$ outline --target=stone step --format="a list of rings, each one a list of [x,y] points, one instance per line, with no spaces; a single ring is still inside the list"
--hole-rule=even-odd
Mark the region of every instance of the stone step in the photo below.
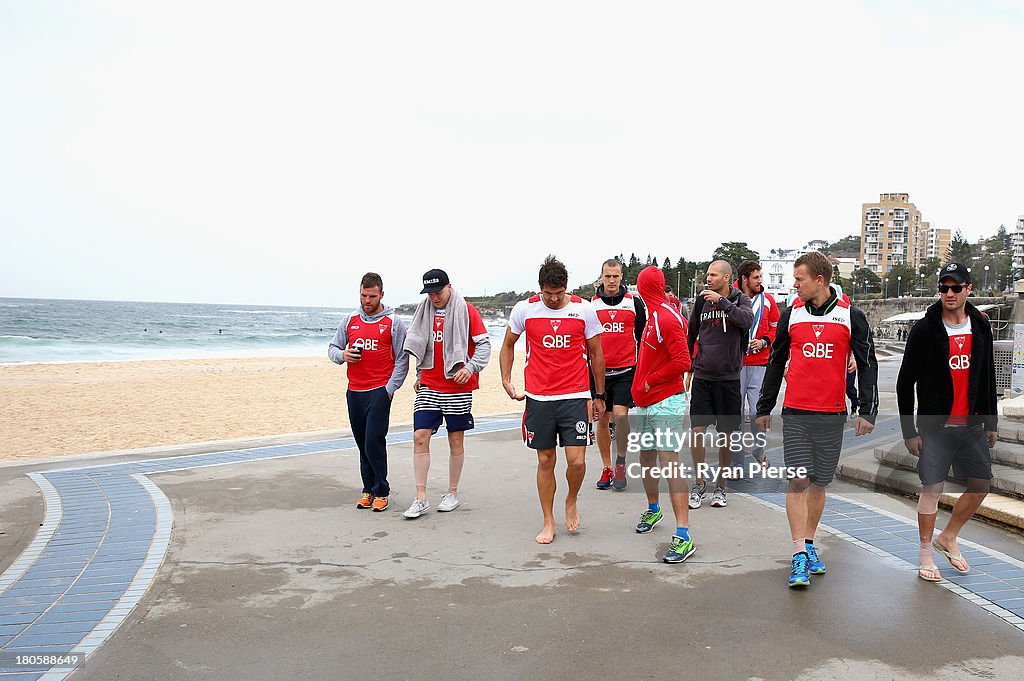
[[[992,491],[1003,495],[1024,498],[1024,470],[998,463],[993,463]],[[918,485],[920,484],[919,480],[916,475],[916,469],[918,457],[909,453],[900,441],[897,446],[889,446],[875,449],[872,456],[878,463],[892,468],[911,472]]]
[[[920,488],[920,482],[915,472],[895,468],[880,462],[871,450],[845,456],[841,459],[836,475],[841,479],[880,491],[917,498]],[[995,493],[990,493],[983,502],[976,515],[998,525],[1024,533],[1024,501]],[[947,482],[939,503],[945,509],[951,508],[964,490],[964,486],[954,482]]]

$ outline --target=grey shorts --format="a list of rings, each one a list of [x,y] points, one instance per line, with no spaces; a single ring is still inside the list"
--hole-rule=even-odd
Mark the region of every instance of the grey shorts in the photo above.
[[[993,478],[991,459],[983,424],[960,427],[944,427],[938,430],[920,432],[923,444],[923,449],[918,461],[918,474],[923,485],[930,485],[945,481],[952,466],[954,480],[964,480],[971,478],[989,480]]]

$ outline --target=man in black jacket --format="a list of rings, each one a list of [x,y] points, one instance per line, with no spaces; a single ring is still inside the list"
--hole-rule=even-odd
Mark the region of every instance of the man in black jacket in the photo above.
[[[965,574],[971,569],[956,545],[959,532],[976,511],[989,491],[992,471],[990,450],[997,442],[997,411],[992,330],[987,317],[966,300],[972,289],[969,270],[962,264],[952,263],[942,269],[939,280],[939,301],[929,307],[925,315],[910,331],[897,382],[897,395],[903,435],[908,451],[918,456],[918,471],[922,486],[918,509],[920,544],[918,576],[927,581],[939,581],[942,577],[932,557],[932,548],[945,556],[955,571]],[[967,481],[967,491],[956,501],[948,524],[933,541],[938,501],[951,465],[954,479]],[[918,407],[916,425],[914,417],[915,384]]]

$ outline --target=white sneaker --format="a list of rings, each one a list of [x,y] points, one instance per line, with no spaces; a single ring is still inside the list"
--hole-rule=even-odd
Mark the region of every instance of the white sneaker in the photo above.
[[[448,492],[442,496],[437,508],[438,512],[450,512],[459,506],[460,501],[456,493]]]
[[[410,519],[419,517],[429,509],[429,503],[424,499],[420,499],[416,498],[412,503],[408,509],[403,514],[404,517]]]

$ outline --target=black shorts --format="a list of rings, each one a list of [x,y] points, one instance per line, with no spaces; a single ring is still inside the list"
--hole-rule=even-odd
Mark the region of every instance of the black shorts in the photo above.
[[[804,468],[808,479],[814,484],[824,487],[833,481],[840,458],[847,417],[845,412],[831,413],[800,410],[784,407],[782,411],[782,423],[784,462],[786,467],[792,469]]]
[[[989,480],[993,478],[991,456],[983,424],[961,427],[945,427],[936,431],[920,431],[923,447],[918,462],[919,477],[923,485],[930,485],[945,481],[952,466],[953,478],[961,481],[970,478]]]
[[[703,427],[714,424],[719,433],[732,433],[740,430],[741,398],[739,380],[723,381],[712,381],[694,378],[691,385],[690,418],[692,427]]]
[[[632,408],[635,406],[631,392],[635,373],[635,369],[631,368],[630,370],[622,374],[606,377],[605,384],[605,391],[606,395],[605,406],[608,412],[612,412],[612,407],[617,405]]]
[[[586,399],[578,398],[548,401],[540,401],[527,397],[522,429],[523,439],[528,447],[539,450],[553,449],[557,446],[586,446],[590,439],[590,422]]]

